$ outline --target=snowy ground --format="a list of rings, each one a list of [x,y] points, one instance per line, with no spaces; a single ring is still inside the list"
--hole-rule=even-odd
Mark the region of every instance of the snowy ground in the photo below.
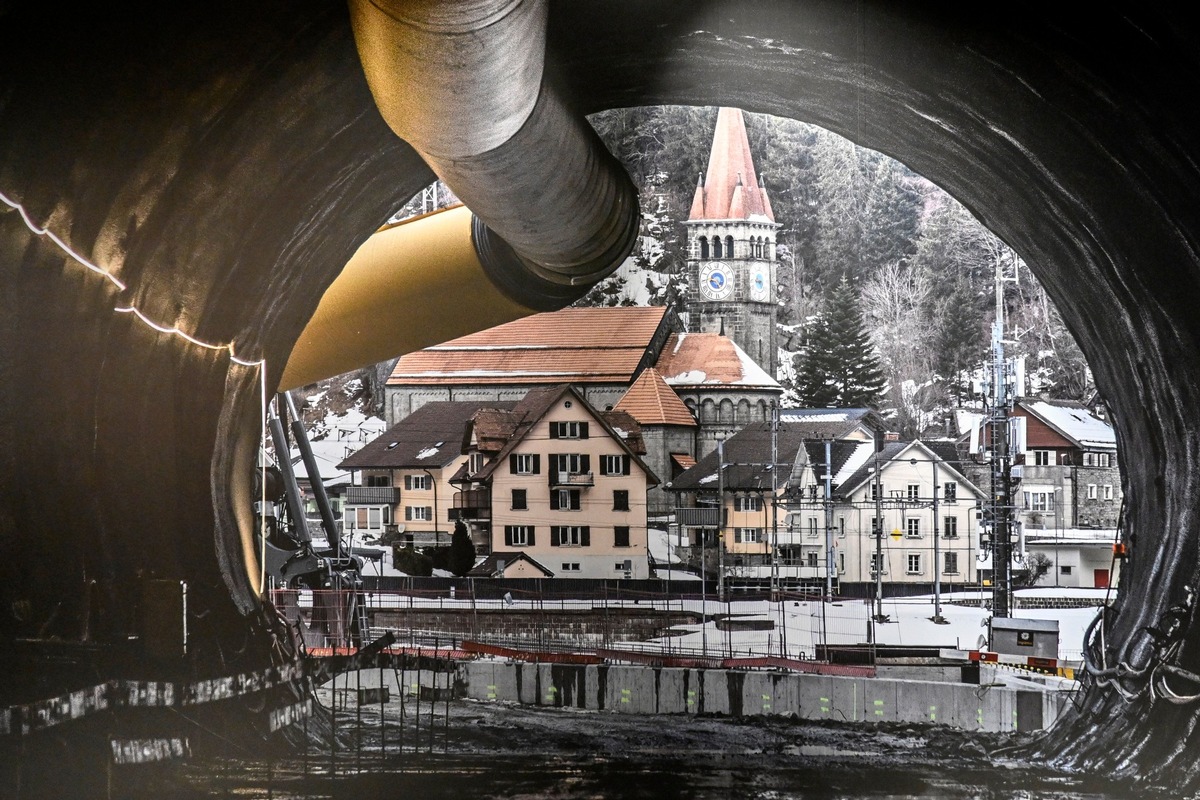
[[[667,637],[636,645],[643,649],[687,654],[780,655],[796,658],[813,658],[819,643],[850,645],[872,642],[884,645],[978,649],[986,644],[988,611],[978,605],[980,592],[943,593],[940,613],[945,623],[936,623],[933,596],[885,599],[882,610],[888,622],[874,622],[874,605],[869,601],[849,599],[837,602],[740,600],[735,596],[725,603],[715,599],[648,598],[638,601],[609,601],[609,606],[637,606],[702,613],[709,621],[705,624],[678,626]],[[513,592],[511,603],[500,600],[472,600],[430,595],[418,597],[381,592],[372,594],[369,601],[374,607],[505,608],[512,610],[594,609],[594,600],[543,600]],[[1085,629],[1099,610],[1095,607],[1072,609],[1019,609],[1015,615],[1021,618],[1058,620],[1060,634],[1059,659],[1079,661]],[[1087,597],[1103,603],[1105,590],[1066,588],[1036,588],[1016,591],[1017,598],[1060,597]],[[663,531],[651,531],[650,550],[664,578],[667,564],[678,566]],[[364,573],[371,575],[405,575],[392,566],[390,548],[380,548],[382,559],[365,563]],[[672,568],[670,575],[673,580],[697,579],[695,575]],[[725,619],[732,619],[735,626],[746,625],[770,629],[728,630]],[[301,604],[310,602],[306,592]],[[437,576],[450,576],[439,569]]]
[[[715,648],[738,653],[769,653],[811,657],[818,642],[827,641],[831,644],[857,644],[872,641],[878,644],[966,649],[976,649],[986,644],[988,611],[978,605],[980,592],[943,593],[941,615],[946,624],[934,623],[935,609],[933,595],[883,600],[883,615],[892,621],[880,624],[872,622],[874,608],[868,601],[852,600],[826,604],[790,601],[781,608],[777,603],[732,601],[729,605],[708,601],[706,613],[774,621],[775,631],[718,632],[715,621],[660,643],[678,648],[710,650]],[[1022,618],[1060,621],[1059,659],[1079,661],[1083,635],[1098,611],[1097,607],[1074,609],[1021,609],[1014,615]],[[665,530],[649,530],[649,549],[664,578],[667,565],[679,565],[674,545]],[[1067,588],[1039,588],[1016,591],[1017,598],[1060,597],[1089,598],[1102,603],[1106,590]],[[696,577],[673,569],[671,578]]]

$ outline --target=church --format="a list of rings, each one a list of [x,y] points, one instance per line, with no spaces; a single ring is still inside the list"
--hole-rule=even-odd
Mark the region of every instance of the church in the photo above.
[[[571,308],[534,315],[401,356],[385,387],[385,417],[390,427],[432,401],[518,402],[532,389],[570,383],[597,411],[625,411],[639,423],[646,450],[645,460],[662,485],[716,449],[718,443],[750,424],[766,421],[784,391],[776,380],[775,236],[777,228],[766,193],[758,184],[741,110],[725,108],[719,110],[707,172],[697,186],[686,227],[691,301],[683,313],[664,307]],[[668,513],[674,500],[660,487],[648,498],[650,514]]]
[[[719,109],[708,168],[697,184],[686,227],[690,284],[689,331],[726,334],[772,376],[777,374],[776,232],[780,227],[775,221],[768,196],[757,180],[742,112],[734,108]]]

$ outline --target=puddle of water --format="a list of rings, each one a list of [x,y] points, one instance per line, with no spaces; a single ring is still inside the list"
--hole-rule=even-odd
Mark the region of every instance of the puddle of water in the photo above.
[[[771,754],[705,754],[705,758],[652,756],[639,753],[631,757],[563,756],[439,756],[401,772],[384,771],[332,778],[320,776],[277,778],[269,788],[259,779],[233,786],[219,782],[208,786],[214,797],[233,795],[245,798],[287,798],[291,800],[361,800],[365,798],[419,798],[426,800],[729,800],[1068,800],[1167,800],[1151,794],[1081,777],[1077,778],[1019,768],[991,767],[976,769],[862,763],[861,754],[818,746]],[[824,759],[849,757],[859,763],[807,761],[808,757]]]

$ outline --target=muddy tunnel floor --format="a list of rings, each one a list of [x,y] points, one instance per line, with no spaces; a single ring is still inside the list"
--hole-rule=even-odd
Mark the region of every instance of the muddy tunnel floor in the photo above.
[[[385,710],[382,740],[378,705],[339,710],[337,750],[323,734],[309,729],[310,746],[284,758],[195,758],[182,766],[110,775],[113,797],[394,798],[544,798],[548,800],[621,799],[810,798],[1061,798],[1065,800],[1181,797],[1177,791],[1085,775],[1064,774],[1007,756],[1005,749],[1024,740],[1011,736],[975,735],[923,726],[878,726],[801,722],[782,718],[656,717],[458,701],[436,704],[431,727],[429,706],[424,707],[419,727],[411,709],[403,720],[392,705]]]

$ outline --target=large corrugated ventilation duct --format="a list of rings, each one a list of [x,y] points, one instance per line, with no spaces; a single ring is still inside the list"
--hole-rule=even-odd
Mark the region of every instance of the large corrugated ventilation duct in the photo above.
[[[547,6],[545,0],[478,0],[471,2],[350,1],[354,35],[370,89],[388,126],[416,149],[488,229],[476,228],[479,249],[493,261],[509,248],[519,263],[499,267],[493,277],[530,307],[562,306],[611,273],[630,251],[638,230],[637,191],[628,175],[605,148],[582,116],[571,112],[559,94],[543,80]],[[491,239],[493,232],[508,245],[507,249]]]
[[[471,242],[470,251],[423,270],[412,268],[412,253],[404,234],[390,237],[392,253],[371,260],[405,262],[406,282],[390,295],[372,280],[346,275],[331,286],[293,352],[282,379],[282,389],[296,386],[435,342],[419,334],[408,314],[415,300],[433,293],[449,298],[447,279],[460,289],[475,281],[486,285],[470,291],[480,299],[499,300],[487,307],[504,311],[492,325],[535,311],[556,310],[575,300],[617,268],[634,247],[639,225],[637,190],[620,164],[610,155],[581,114],[573,113],[543,75],[547,7],[544,0],[494,0],[458,3],[351,0],[350,9],[357,47],[375,102],[392,131],[407,141],[472,211],[473,218],[455,218]],[[454,336],[479,328],[479,319],[467,329],[437,328]],[[391,313],[379,313],[381,301]]]

